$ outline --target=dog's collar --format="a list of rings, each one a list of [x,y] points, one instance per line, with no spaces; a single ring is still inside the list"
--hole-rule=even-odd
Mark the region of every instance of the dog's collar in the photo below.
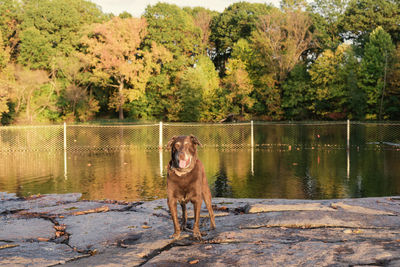
[[[183,169],[175,168],[171,167],[170,170],[174,172],[177,176],[182,176],[190,172],[193,169],[187,169],[189,168]]]

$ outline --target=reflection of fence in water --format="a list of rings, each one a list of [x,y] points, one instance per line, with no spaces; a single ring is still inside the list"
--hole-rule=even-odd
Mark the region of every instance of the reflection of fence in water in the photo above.
[[[247,148],[251,147],[252,136],[254,136],[254,147],[259,148],[323,148],[327,149],[346,148],[347,142],[347,122],[278,123],[264,122],[255,122],[253,128],[250,123],[214,124],[196,123],[192,124],[184,123],[148,124],[140,125],[67,125],[65,129],[62,125],[42,126],[14,126],[0,127],[0,152],[27,151],[41,151],[64,150],[64,129],[66,130],[66,148],[70,151],[108,151],[126,149],[157,149],[161,142],[164,147],[173,135],[187,135],[192,134],[198,137],[205,148]],[[378,148],[383,149],[400,149],[400,123],[373,123],[351,122],[350,133],[350,147]]]

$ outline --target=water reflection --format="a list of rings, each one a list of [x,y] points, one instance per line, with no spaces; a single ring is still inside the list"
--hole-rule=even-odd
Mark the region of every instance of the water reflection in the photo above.
[[[198,154],[204,164],[211,189],[214,197],[255,198],[280,198],[313,199],[400,195],[400,152],[393,150],[350,150],[350,164],[349,175],[347,175],[348,163],[346,149],[321,150],[315,149],[305,149],[288,151],[272,150],[255,150],[253,158],[250,149],[243,149],[222,151],[210,149],[201,149]],[[14,192],[21,196],[37,194],[81,192],[84,199],[110,199],[136,201],[153,199],[166,197],[166,187],[165,168],[169,160],[169,152],[148,151],[140,150],[133,150],[108,153],[67,153],[67,170],[65,169],[63,152],[41,153],[23,153],[3,154],[0,163],[0,191]],[[254,175],[252,171],[252,164],[254,164]],[[63,175],[67,171],[67,177]]]

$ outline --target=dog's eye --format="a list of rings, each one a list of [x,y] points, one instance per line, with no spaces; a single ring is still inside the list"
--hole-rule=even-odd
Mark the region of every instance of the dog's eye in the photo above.
[[[175,148],[178,149],[179,149],[181,144],[179,143],[175,143]]]

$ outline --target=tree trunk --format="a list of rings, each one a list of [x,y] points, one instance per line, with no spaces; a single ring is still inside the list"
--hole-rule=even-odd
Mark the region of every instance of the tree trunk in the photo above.
[[[124,119],[123,108],[124,100],[123,93],[124,81],[122,81],[124,80],[120,81],[119,90],[118,89],[119,97],[119,109],[118,107],[119,113],[119,119],[122,120]]]

